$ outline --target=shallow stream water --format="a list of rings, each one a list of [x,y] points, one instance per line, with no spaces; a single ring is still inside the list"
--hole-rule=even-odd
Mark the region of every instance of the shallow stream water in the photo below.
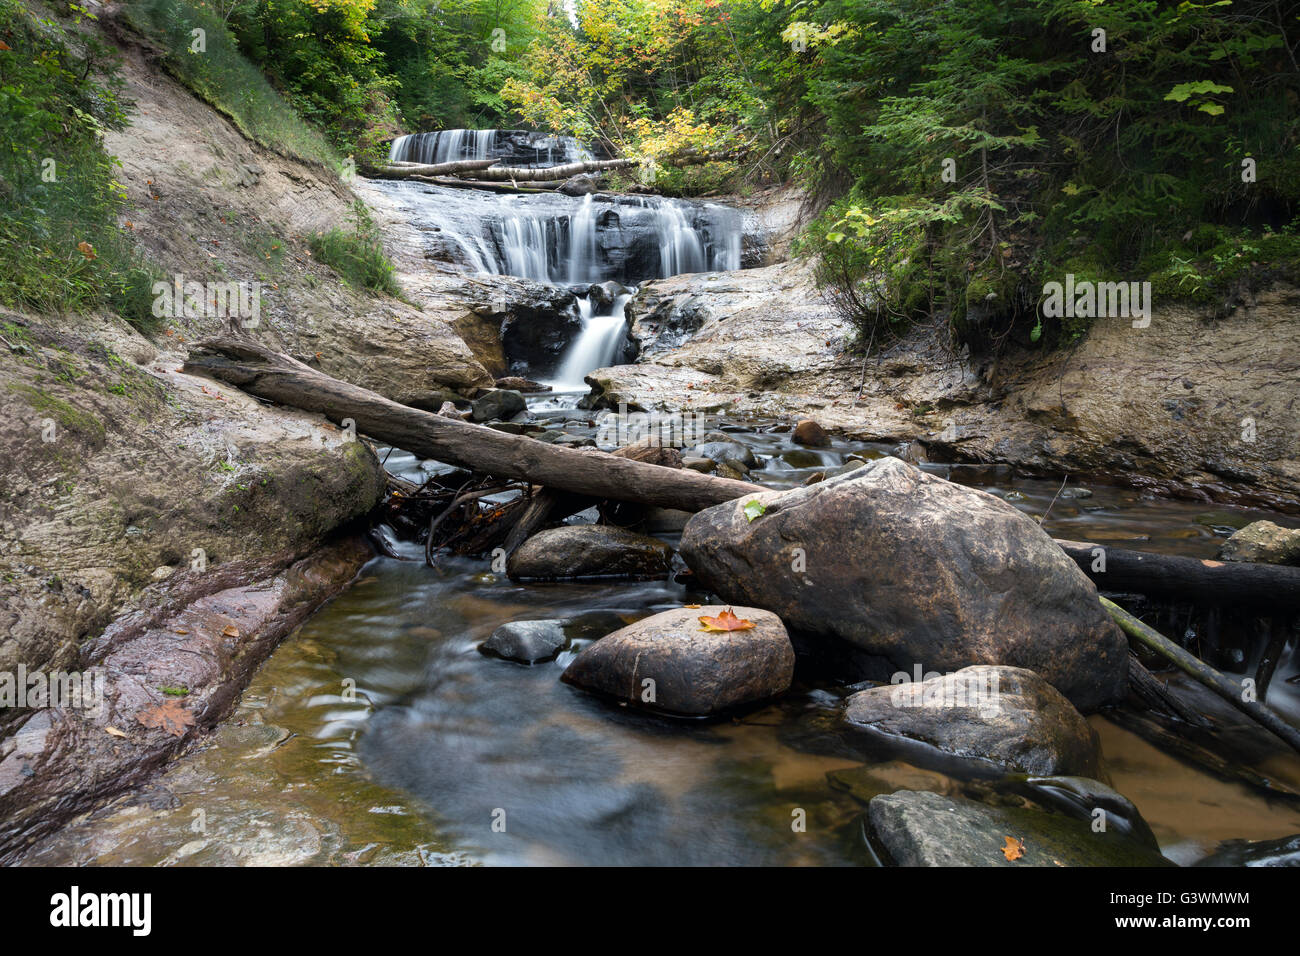
[[[515,584],[479,560],[442,557],[436,570],[424,567],[420,545],[400,544],[413,561],[375,558],[352,585],[290,636],[255,677],[233,718],[147,790],[74,825],[38,848],[29,863],[233,863],[872,864],[875,860],[861,829],[865,799],[901,788],[957,793],[991,785],[920,767],[887,750],[847,753],[826,734],[826,721],[843,695],[833,671],[801,664],[795,688],[778,703],[719,722],[675,721],[628,711],[559,683],[560,671],[585,643],[637,618],[705,598],[675,582]],[[1112,784],[1136,803],[1172,860],[1191,863],[1226,838],[1267,839],[1300,832],[1300,801],[1277,791],[1300,790],[1300,761],[1265,745],[1242,760],[1274,785],[1274,794],[1205,770],[1160,749],[1105,716],[1094,716]],[[1060,483],[1012,478],[1006,469],[927,466],[951,479],[979,485],[1035,517],[1052,508],[1044,526],[1052,535],[1188,556],[1211,557],[1225,534],[1266,512],[1153,499],[1138,491],[1089,484],[1090,497],[1057,497]],[[735,433],[766,463],[753,475],[769,487],[794,487],[816,471],[887,452],[883,446],[841,442],[812,452],[759,424]],[[571,645],[555,662],[528,667],[481,655],[477,646],[502,622],[529,618],[569,618]],[[1297,718],[1300,701],[1293,668],[1279,672],[1269,702]],[[387,467],[412,477],[422,474],[422,462],[393,451]],[[1196,696],[1223,726],[1236,726],[1215,698]],[[805,833],[790,826],[799,809],[806,813]]]

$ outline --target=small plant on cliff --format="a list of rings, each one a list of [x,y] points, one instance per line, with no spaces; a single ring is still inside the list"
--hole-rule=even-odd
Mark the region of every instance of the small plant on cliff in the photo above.
[[[335,228],[311,237],[309,244],[315,258],[334,269],[345,282],[353,286],[400,297],[402,289],[395,279],[394,268],[387,258],[377,230],[364,203],[358,201],[354,204],[352,218],[353,228],[349,230]]]

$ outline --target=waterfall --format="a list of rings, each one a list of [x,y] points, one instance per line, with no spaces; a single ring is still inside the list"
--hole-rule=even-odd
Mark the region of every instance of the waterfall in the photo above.
[[[496,141],[498,130],[486,130],[452,129],[429,133],[407,135],[396,138],[390,147],[389,162],[406,161],[430,164],[438,164],[462,160],[486,160]]]
[[[578,298],[583,327],[566,352],[552,382],[553,387],[562,390],[571,389],[586,390],[584,378],[592,370],[608,366],[613,360],[625,333],[626,316],[625,307],[632,295],[623,294],[616,296],[608,314],[594,315],[590,297]]]
[[[375,184],[405,209],[413,225],[428,237],[430,259],[455,262],[472,271],[511,275],[546,284],[570,287],[578,297],[582,326],[560,360],[552,382],[563,389],[582,389],[585,374],[615,360],[625,336],[627,291],[648,280],[685,273],[735,270],[741,268],[743,231],[741,213],[723,205],[650,196],[586,195],[578,199],[555,192],[506,194],[397,181],[380,181]],[[509,165],[548,165],[591,156],[571,137],[556,137],[522,131],[447,130],[398,138],[390,149],[390,159],[435,163],[477,158],[500,158]],[[590,287],[611,282],[616,285],[596,297]],[[595,299],[607,304],[603,309],[592,304]]]

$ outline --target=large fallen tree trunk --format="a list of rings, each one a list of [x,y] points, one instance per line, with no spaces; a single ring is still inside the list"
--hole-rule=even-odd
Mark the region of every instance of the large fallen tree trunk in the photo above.
[[[1300,568],[1277,565],[1236,562],[1224,562],[1125,550],[1096,544],[1057,539],[1057,543],[1094,582],[1102,590],[1113,592],[1132,592],[1208,606],[1235,604],[1273,611],[1279,609],[1300,610]]]
[[[325,415],[340,425],[351,419],[357,431],[419,456],[504,478],[523,479],[559,491],[695,511],[761,490],[752,484],[615,456],[592,449],[570,449],[415,409],[389,400],[369,390],[343,382],[244,338],[225,337],[202,343],[192,351],[184,366],[186,371],[204,373],[261,398]]]
[[[382,178],[400,179],[416,176],[451,176],[471,172],[477,173],[497,164],[500,160],[492,159],[482,160],[462,160],[436,164],[424,164],[408,162],[395,162],[376,167],[371,167],[366,170]]]
[[[506,167],[495,165],[495,161],[465,161],[477,164],[466,168],[465,172],[474,172],[475,178],[484,181],[510,182],[547,181],[567,179],[573,176],[585,173],[624,168],[637,165],[637,161],[632,159],[613,159],[571,163],[556,166],[535,168],[523,167]],[[375,174],[385,178],[409,178],[413,176],[438,176],[458,172],[447,167],[462,165],[457,163],[432,165],[389,165],[378,167]]]

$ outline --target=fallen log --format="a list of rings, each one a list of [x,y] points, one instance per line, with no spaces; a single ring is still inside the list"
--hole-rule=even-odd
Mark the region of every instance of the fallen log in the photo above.
[[[341,425],[350,418],[356,431],[417,455],[502,478],[514,478],[540,484],[554,490],[695,511],[761,490],[753,484],[635,460],[590,449],[572,449],[415,409],[389,400],[369,390],[345,383],[250,340],[228,336],[204,342],[192,349],[183,367],[188,372],[205,374],[264,399],[318,413]]]
[[[614,159],[578,162],[549,167],[502,167],[493,160],[471,161],[430,165],[398,165],[392,164],[375,168],[375,175],[381,178],[403,178],[456,175],[462,172],[473,172],[477,180],[493,182],[531,182],[563,180],[585,173],[624,168],[637,165],[639,161],[631,159]]]
[[[499,160],[492,159],[482,160],[462,160],[436,164],[424,164],[398,161],[375,167],[368,167],[365,171],[381,178],[399,179],[417,176],[451,176],[467,172],[478,172],[498,164]]]
[[[1057,543],[1101,589],[1112,592],[1134,592],[1162,598],[1172,598],[1203,606],[1237,604],[1259,608],[1300,610],[1300,568],[1277,565],[1216,561],[1125,550],[1096,544],[1057,539]]]
[[[1150,650],[1164,658],[1230,703],[1300,753],[1300,730],[1288,723],[1269,708],[1253,698],[1248,699],[1243,686],[1203,662],[1108,599],[1101,597],[1100,602],[1124,632]]]

